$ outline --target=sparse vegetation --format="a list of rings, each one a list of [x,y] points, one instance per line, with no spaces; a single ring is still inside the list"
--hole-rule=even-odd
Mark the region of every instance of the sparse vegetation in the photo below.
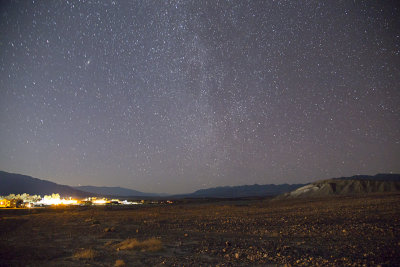
[[[115,230],[115,228],[113,227],[106,227],[104,230],[104,232],[114,232]]]
[[[94,259],[96,257],[97,253],[92,249],[84,249],[75,253],[73,257],[76,259]]]
[[[148,239],[143,241],[138,241],[137,239],[132,238],[128,239],[127,239],[116,245],[116,249],[119,250],[136,250],[154,252],[162,250],[162,244],[160,240],[153,238]]]
[[[117,259],[114,265],[116,267],[125,266],[126,265],[124,261],[120,259]]]

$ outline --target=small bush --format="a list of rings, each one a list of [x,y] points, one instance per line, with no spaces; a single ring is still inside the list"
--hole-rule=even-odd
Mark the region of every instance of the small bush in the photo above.
[[[141,242],[136,239],[127,239],[123,241],[116,245],[117,250],[127,250],[131,249],[133,250],[148,251],[153,252],[162,250],[162,244],[160,240],[154,238],[150,238],[152,239],[145,240]]]
[[[115,228],[113,227],[106,227],[104,230],[104,232],[115,232]]]
[[[119,259],[117,259],[114,265],[116,267],[125,266],[125,262],[123,260]]]
[[[79,251],[75,253],[73,257],[77,259],[94,259],[96,256],[96,252],[92,249],[85,249],[80,251]]]

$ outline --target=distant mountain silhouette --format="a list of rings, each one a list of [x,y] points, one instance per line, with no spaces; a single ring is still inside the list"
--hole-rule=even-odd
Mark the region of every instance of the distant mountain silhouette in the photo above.
[[[357,175],[349,177],[346,177],[334,178],[332,179],[343,180],[365,180],[384,181],[395,181],[400,182],[400,174],[377,174],[373,176],[369,175]]]
[[[272,184],[260,185],[256,184],[254,185],[230,186],[218,187],[198,190],[190,194],[178,195],[172,197],[187,198],[228,198],[251,197],[257,197],[274,196],[288,192],[289,192],[298,188],[306,184],[282,184],[278,185]]]
[[[348,195],[374,193],[395,192],[400,192],[400,174],[378,174],[374,176],[364,175],[360,175],[349,177],[334,178],[332,179],[317,181],[305,186],[299,188],[291,192],[278,196],[277,199],[293,198],[316,197],[320,197],[338,195]]]
[[[86,186],[76,186],[73,188],[83,191],[91,193],[93,193],[106,196],[122,196],[126,197],[131,196],[140,197],[144,196],[145,197],[154,197],[165,196],[166,194],[145,193],[131,189],[119,187],[108,187]]]
[[[285,184],[275,185],[273,184],[261,185],[225,186],[198,190],[192,193],[170,196],[167,198],[227,198],[277,196],[279,198],[318,197],[333,195],[338,195],[361,194],[375,192],[400,192],[400,174],[378,174],[374,176],[364,175],[358,175],[350,177],[344,177],[318,181],[310,184]],[[31,177],[26,175],[17,174],[0,171],[0,195],[16,194],[29,193],[27,194],[48,195],[54,193],[58,193],[63,197],[79,197],[81,198],[89,196],[144,197],[164,197],[168,195],[164,194],[145,193],[130,189],[118,187],[107,187],[85,186],[73,187],[62,185],[52,182]]]
[[[52,182],[35,178],[25,175],[17,174],[0,171],[0,195],[18,194],[27,193],[33,195],[48,195],[54,193],[58,193],[62,197],[86,197],[92,195],[86,192],[81,191],[66,185],[62,185]]]

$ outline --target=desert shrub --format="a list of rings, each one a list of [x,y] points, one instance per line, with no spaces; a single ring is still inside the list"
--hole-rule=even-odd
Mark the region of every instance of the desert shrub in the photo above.
[[[108,241],[103,245],[107,247],[110,246],[114,245],[116,242],[117,241]]]
[[[114,265],[116,267],[125,266],[125,262],[123,260],[119,259],[117,259]]]
[[[76,252],[73,256],[74,258],[79,259],[92,259],[96,257],[96,252],[92,249],[86,249]]]
[[[148,239],[141,242],[136,239],[134,239],[130,238],[123,241],[116,245],[117,250],[127,250],[131,249],[133,250],[148,251],[153,252],[162,250],[162,244],[160,240],[153,238]]]

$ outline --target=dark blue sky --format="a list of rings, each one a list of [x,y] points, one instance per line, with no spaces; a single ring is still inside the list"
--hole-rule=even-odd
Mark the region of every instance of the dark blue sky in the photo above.
[[[227,185],[306,182],[332,177],[400,171],[400,11],[396,1],[196,1],[1,1],[0,13],[0,169],[29,175],[64,184],[122,186],[149,192],[184,193],[207,187]]]

